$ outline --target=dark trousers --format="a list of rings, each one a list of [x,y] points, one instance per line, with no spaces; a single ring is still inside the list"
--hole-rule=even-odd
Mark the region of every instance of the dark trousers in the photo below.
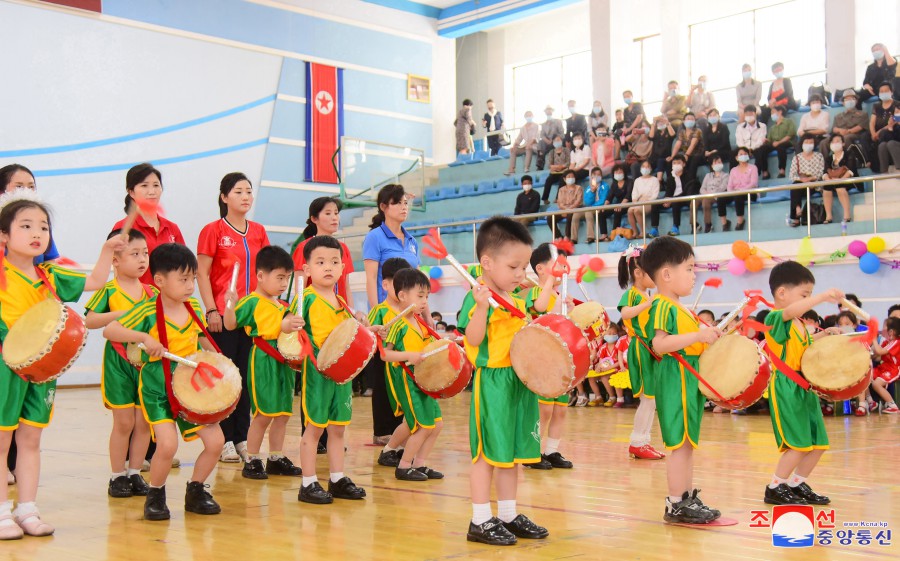
[[[554,238],[562,238],[564,237],[571,238],[571,230],[573,214],[567,214],[563,215],[557,215],[555,218],[555,224],[556,228],[554,232],[553,217],[548,217],[548,226],[553,234]]]
[[[740,196],[731,197],[723,196],[716,199],[718,214],[719,217],[725,217],[727,213],[726,206],[730,199],[733,199],[735,203],[736,216],[740,217],[744,217],[745,206],[746,202],[746,195],[738,195]]]
[[[219,347],[224,355],[230,359],[239,369],[242,380],[242,392],[236,408],[229,417],[219,423],[225,437],[226,442],[231,442],[235,444],[246,441],[250,423],[250,401],[248,387],[248,368],[250,352],[253,342],[242,328],[229,331],[224,329],[220,333],[212,332],[211,336]]]
[[[385,364],[377,353],[367,365],[365,373],[372,381],[372,404],[373,432],[375,437],[390,435],[403,420],[403,417],[395,417],[388,398],[388,391],[386,380]]]
[[[802,207],[806,200],[806,190],[800,189],[790,190],[790,218],[794,220],[800,220],[801,218],[800,214],[797,209]]]
[[[778,170],[787,170],[787,152],[790,147],[790,143],[786,142],[777,146],[769,146],[776,151],[778,160]]]
[[[542,200],[546,201],[550,201],[550,196],[552,189],[554,185],[559,185],[563,180],[562,173],[553,173],[551,172],[545,181],[542,196]]]
[[[487,137],[487,142],[490,152],[492,156],[497,155],[501,145],[500,135],[493,135]]]
[[[768,173],[768,155],[772,149],[770,142],[764,142],[764,144],[758,148],[752,151],[752,156],[758,171],[759,178],[762,179],[763,173]],[[733,165],[737,165],[736,159],[734,160]]]
[[[681,211],[687,206],[689,209],[689,205],[685,205],[684,203],[671,203],[673,226],[680,229],[681,219]],[[651,214],[651,228],[658,228],[659,224],[659,216],[663,206],[660,204],[652,207]]]
[[[685,154],[686,164],[682,180],[686,187],[692,185],[698,185],[696,188],[690,188],[694,191],[699,189],[699,183],[697,180],[697,171],[700,166],[705,164],[705,157],[701,154],[694,154],[688,158]],[[685,195],[692,195],[697,193],[691,192],[686,192]]]
[[[620,227],[624,213],[621,211],[604,210],[599,213],[599,227],[601,235],[608,235],[608,230],[607,219],[612,215],[613,221],[613,229]]]

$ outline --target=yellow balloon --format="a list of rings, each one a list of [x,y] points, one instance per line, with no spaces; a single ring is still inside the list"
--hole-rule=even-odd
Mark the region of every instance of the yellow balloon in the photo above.
[[[874,254],[877,254],[885,250],[886,246],[886,243],[884,239],[878,236],[874,236],[868,241],[867,246],[868,251]]]

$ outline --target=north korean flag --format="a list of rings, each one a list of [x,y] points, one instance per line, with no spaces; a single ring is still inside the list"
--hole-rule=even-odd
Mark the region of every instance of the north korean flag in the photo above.
[[[306,120],[306,162],[305,173],[306,181],[336,184],[340,182],[335,166],[340,170],[340,157],[335,158],[343,131],[343,69],[316,63],[307,63],[306,82],[307,111]]]

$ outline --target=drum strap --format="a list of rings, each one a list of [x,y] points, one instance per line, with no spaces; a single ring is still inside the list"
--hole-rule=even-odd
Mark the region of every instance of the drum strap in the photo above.
[[[634,337],[650,354],[657,362],[661,361],[661,357],[639,336],[635,335]]]
[[[286,361],[285,357],[274,347],[269,342],[259,336],[253,338],[253,341],[256,346],[266,354],[277,361],[283,365]]]
[[[716,397],[718,399],[724,402],[730,401],[726,399],[701,376],[698,371],[677,352],[669,353],[669,355],[676,359],[684,368],[697,378],[697,380],[710,390]]]
[[[434,330],[417,314],[414,315],[419,325],[426,330],[428,334],[436,340],[442,339],[442,337]]]
[[[111,346],[116,353],[122,358],[126,360],[130,364],[127,354],[127,349],[122,343],[110,341]],[[142,283],[142,287],[144,292],[148,299],[152,299],[155,295],[149,285]]]
[[[53,297],[60,302],[62,302],[56,291],[43,269],[39,266],[35,266],[35,271],[37,275],[44,285],[48,290]]]
[[[802,375],[789,366],[778,356],[774,353],[767,343],[763,347],[766,353],[778,371],[782,373],[804,390],[809,390],[810,384]]]
[[[177,418],[181,411],[180,405],[174,395],[172,387],[172,374],[171,361],[165,358],[161,359],[164,375],[164,382],[168,401],[172,411],[173,417]],[[162,298],[157,298],[156,303],[156,316],[159,341],[164,348],[168,349],[168,342],[166,322],[163,310]]]

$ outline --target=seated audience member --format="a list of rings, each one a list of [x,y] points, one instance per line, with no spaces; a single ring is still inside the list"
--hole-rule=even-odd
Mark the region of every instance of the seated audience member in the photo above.
[[[712,108],[707,114],[708,126],[703,132],[704,155],[707,163],[711,164],[714,157],[721,157],[724,163],[731,160],[731,151],[730,132],[727,126],[720,122],[720,115],[718,109]]]
[[[763,122],[768,122],[771,108],[775,106],[781,106],[785,108],[789,111],[794,111],[798,108],[798,104],[794,96],[790,78],[784,78],[784,65],[780,62],[776,62],[771,67],[774,79],[769,88],[767,97],[768,105],[764,107],[761,113],[761,118]]]
[[[758,119],[755,111],[755,107],[748,105],[745,109],[744,122],[737,126],[735,132],[735,140],[736,148],[747,148],[754,157],[758,173],[764,179],[769,177],[767,159],[770,148],[766,140],[767,130],[767,126]]]
[[[523,175],[520,181],[522,190],[517,196],[514,211],[514,215],[534,214],[540,211],[540,196],[533,188],[533,178],[529,175]],[[536,218],[519,218],[518,221],[527,226],[534,222]]]
[[[762,86],[761,82],[754,80],[752,76],[752,66],[745,63],[742,67],[742,81],[736,86],[736,90],[738,109],[738,117],[741,121],[743,117],[744,109],[748,104],[758,108],[761,99],[762,91]]]
[[[615,121],[611,129],[611,134],[617,141],[625,126],[624,115],[622,109],[616,109],[615,114]]]
[[[653,142],[653,153],[650,160],[658,182],[662,183],[663,174],[668,171],[672,148],[676,133],[673,126],[663,114],[654,118],[652,125],[649,132],[649,136]]]
[[[790,167],[789,176],[792,183],[806,183],[820,180],[824,171],[824,159],[821,153],[814,152],[815,144],[815,137],[811,134],[806,134],[801,139],[801,150],[792,158]],[[802,189],[790,190],[790,209],[788,221],[788,226],[795,227],[801,225],[801,212],[807,197],[806,191]]]
[[[702,184],[700,188],[700,194],[722,194],[726,192],[728,187],[729,176],[724,170],[724,161],[722,157],[718,155],[711,156],[711,171],[704,176]],[[722,199],[703,199],[702,204],[704,220],[704,233],[710,233],[713,229],[711,214],[712,203]],[[725,208],[725,204],[719,204],[718,208],[721,224],[724,230],[726,223]]]
[[[570,149],[574,141],[575,136],[578,135],[583,139],[588,137],[588,130],[587,121],[584,115],[578,113],[577,108],[576,100],[569,100],[567,105],[570,116],[565,120],[566,128],[566,133],[564,140]]]
[[[798,135],[801,137],[808,133],[814,135],[817,146],[828,134],[831,128],[829,112],[823,110],[822,103],[822,99],[819,95],[815,94],[809,97],[809,103],[810,111],[802,115],[797,131]]]
[[[591,165],[592,156],[590,147],[584,144],[584,136],[580,133],[575,133],[572,138],[572,149],[569,158],[569,169],[575,173],[577,182],[587,178]]]
[[[653,176],[653,166],[649,161],[641,162],[640,169],[640,177],[636,178],[633,183],[631,199],[633,203],[654,201],[658,198],[660,191],[660,183],[657,177]],[[644,225],[645,216],[648,209],[647,205],[640,206],[630,207],[627,212],[629,224],[636,237],[640,237],[642,231],[638,224]]]
[[[790,148],[794,147],[797,137],[796,130],[796,126],[793,120],[785,117],[786,109],[780,105],[772,108],[771,112],[772,124],[768,127],[767,138],[770,146],[776,151],[778,160],[778,178],[784,178],[786,169],[787,159],[787,153]]]
[[[692,194],[685,174],[686,162],[684,157],[680,155],[675,155],[672,161],[672,169],[666,180],[665,198],[674,198],[686,196]],[[691,209],[689,204],[681,202],[673,202],[653,206],[651,214],[651,229],[648,236],[652,238],[658,237],[659,215],[663,208],[671,208],[673,225],[668,234],[672,236],[680,236],[681,212],[684,207]]]
[[[822,180],[836,180],[850,178],[856,176],[858,172],[856,158],[847,152],[841,134],[832,134],[830,138],[830,154],[825,158],[824,169]],[[843,212],[843,221],[848,223],[852,220],[849,195],[847,189],[848,185],[831,185],[823,187],[823,203],[826,213],[825,223],[831,223],[833,219],[832,210],[834,193],[837,193]]]
[[[685,102],[688,110],[697,116],[698,121],[705,121],[707,117],[708,112],[715,107],[715,99],[713,94],[707,90],[707,76],[700,76],[696,85],[692,85]]]
[[[737,149],[736,159],[737,165],[731,168],[729,175],[728,188],[728,193],[735,193],[758,187],[758,171],[756,167],[749,164],[750,152],[745,146]],[[734,200],[737,220],[735,229],[739,231],[743,230],[745,226],[744,212],[747,201],[746,196],[736,196],[731,198]],[[727,198],[720,198],[718,203],[719,217],[725,217]],[[732,228],[730,220],[726,220],[723,225],[723,231],[728,231]],[[754,201],[756,196],[751,196]]]
[[[587,242],[591,243],[595,241],[595,222],[598,218],[593,210],[593,207],[599,207],[606,203],[607,197],[610,190],[609,186],[602,180],[602,173],[600,167],[594,167],[591,171],[591,175],[588,189],[583,190],[582,212],[575,213],[572,222],[572,226],[570,232],[570,238],[573,243],[578,243],[578,238],[579,224],[582,219],[586,222]]]
[[[650,125],[645,123],[643,127],[635,128],[629,136],[625,137],[625,141],[627,148],[627,152],[625,158],[625,164],[631,168],[631,176],[635,177],[639,175],[640,163],[645,160],[652,159],[654,148],[654,143],[650,135]],[[639,117],[643,120],[643,116]]]
[[[702,132],[696,125],[696,119],[693,113],[689,112],[684,115],[682,126],[678,130],[678,135],[672,148],[671,155],[667,160],[673,162],[676,155],[682,156],[686,164],[683,174],[685,179],[691,187],[686,191],[686,195],[695,194],[693,185],[697,178],[697,168],[704,163],[704,145]]]
[[[900,122],[898,118],[900,103],[893,99],[893,89],[890,83],[884,83],[878,89],[879,101],[873,105],[869,127],[870,137],[876,145],[875,153],[877,157],[878,168],[881,173],[887,173],[892,162],[896,170],[900,168]]]
[[[629,203],[632,195],[632,180],[627,177],[626,165],[619,163],[614,166],[612,172],[613,178],[605,200],[601,205],[608,205],[625,204]],[[607,221],[610,216],[612,217],[612,229],[620,228],[625,211],[622,207],[614,209],[606,209],[600,212],[599,219],[599,226],[600,232],[599,241],[605,241],[609,239],[607,225]],[[595,241],[589,238],[588,242]]]
[[[554,148],[546,156],[547,169],[550,171],[544,185],[542,198],[543,204],[549,204],[549,199],[553,185],[557,185],[562,181],[564,172],[569,169],[570,157],[570,153],[563,145],[562,135],[558,135],[553,138],[552,144]]]
[[[538,158],[537,167],[542,170],[545,169],[545,158],[546,154],[553,150],[553,141],[556,136],[563,137],[564,133],[564,129],[562,120],[557,118],[553,118],[554,109],[551,105],[547,105],[545,109],[546,121],[541,125],[540,138],[538,146]]]
[[[591,148],[591,167],[597,167],[601,169],[603,176],[608,176],[616,160],[617,152],[614,141],[609,135],[608,130],[605,124],[601,124],[595,131]]]
[[[879,88],[883,83],[893,83],[897,75],[897,61],[890,53],[883,43],[877,43],[872,46],[871,50],[873,58],[873,62],[867,67],[863,82],[863,86],[859,92],[859,101],[865,101],[873,97],[877,97]]]
[[[588,132],[592,145],[595,140],[595,131],[602,126],[607,128],[607,116],[603,108],[602,104],[599,100],[595,100],[593,104],[592,111],[587,117]]]
[[[553,233],[555,240],[566,239],[571,239],[571,231],[572,227],[573,211],[581,207],[583,203],[583,189],[576,181],[576,173],[572,170],[567,170],[564,175],[564,183],[560,186],[557,196],[557,204],[560,211],[571,211],[555,217],[555,232],[553,216],[548,221],[548,225]],[[560,229],[561,223],[565,223],[564,229]]]
[[[685,100],[685,96],[678,94],[678,82],[673,80],[668,83],[668,88],[663,100],[662,105],[660,110],[676,128],[680,126],[687,111]]]
[[[530,111],[526,111],[525,115],[526,124],[520,130],[516,138],[510,147],[510,167],[505,175],[511,175],[515,173],[516,159],[519,153],[525,151],[524,172],[531,172],[531,163],[533,152],[535,151],[540,134],[540,128],[537,124],[533,122],[533,113]]]
[[[644,110],[641,104],[634,100],[632,92],[626,89],[623,93],[623,100],[626,106],[623,111],[623,124],[624,122],[623,134],[630,134],[635,126],[634,121],[638,115],[644,115]]]
[[[869,118],[865,111],[857,109],[857,93],[852,89],[846,89],[843,93],[842,102],[845,107],[844,111],[835,116],[831,132],[842,136],[845,147],[849,149],[850,145],[858,142],[861,146],[863,153],[869,157],[872,145],[867,131]],[[820,153],[826,154],[830,140],[826,139],[819,144]]]

